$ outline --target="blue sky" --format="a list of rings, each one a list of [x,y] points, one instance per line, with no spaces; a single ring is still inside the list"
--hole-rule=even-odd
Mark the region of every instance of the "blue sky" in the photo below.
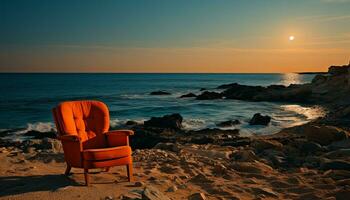
[[[7,0],[0,0],[0,55],[2,59],[0,66],[0,71],[66,71],[66,67],[60,68],[50,61],[50,56],[57,55],[64,64],[76,71],[100,71],[129,71],[158,71],[155,69],[166,68],[170,72],[177,72],[177,65],[183,72],[183,66],[191,67],[191,62],[178,55],[179,49],[185,52],[186,56],[195,59],[204,59],[208,56],[228,55],[222,58],[213,59],[208,61],[212,67],[216,63],[227,66],[219,72],[225,72],[229,66],[230,72],[241,71],[239,67],[240,61],[248,58],[235,56],[230,61],[229,50],[252,52],[251,57],[261,58],[268,68],[284,65],[289,64],[279,61],[275,63],[266,56],[274,57],[278,56],[278,50],[287,51],[319,51],[312,58],[322,57],[328,51],[338,54],[328,61],[315,62],[315,69],[319,64],[323,67],[331,62],[335,64],[343,62],[349,58],[350,34],[350,1],[344,0],[243,0],[180,0],[176,1],[164,0],[97,1],[87,0],[83,1]],[[312,64],[310,55],[302,54],[298,63],[293,63],[294,66],[302,68]],[[148,59],[155,62],[135,63],[132,59],[145,59],[141,54],[152,54],[160,52],[164,53]],[[91,59],[92,66],[86,67],[87,60],[85,64],[71,60],[74,56]],[[193,62],[194,72],[208,71],[208,66],[201,67],[202,62]],[[198,49],[221,51],[226,50],[224,54],[203,52],[204,58],[198,58]],[[253,51],[275,51],[270,55],[255,55]],[[296,40],[292,46],[287,42],[288,35],[295,35]],[[245,61],[240,64],[253,68],[249,71],[254,71],[254,63],[249,63]],[[99,59],[110,60],[109,64],[98,62]],[[37,61],[39,53],[43,55],[42,61]],[[287,66],[281,71],[287,71],[292,66]],[[162,49],[168,51],[166,55]],[[120,58],[120,63],[115,57]]]

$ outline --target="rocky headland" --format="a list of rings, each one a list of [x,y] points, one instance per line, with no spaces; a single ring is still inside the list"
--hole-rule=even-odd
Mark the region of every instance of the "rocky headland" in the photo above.
[[[328,111],[326,116],[306,124],[285,129],[273,135],[244,137],[240,135],[238,129],[220,129],[220,127],[233,127],[241,122],[234,119],[220,123],[217,128],[198,130],[184,130],[183,125],[183,117],[179,114],[171,114],[163,116],[153,117],[143,123],[128,121],[124,126],[112,128],[127,128],[135,131],[135,135],[129,138],[132,146],[136,181],[132,183],[127,182],[125,168],[115,167],[108,174],[97,169],[92,177],[92,186],[82,188],[83,178],[82,171],[76,168],[68,178],[62,175],[65,165],[60,142],[55,137],[55,132],[45,133],[34,132],[28,133],[33,139],[17,142],[0,139],[0,199],[111,199],[145,199],[149,200],[164,199],[327,199],[345,200],[350,198],[350,84],[350,66],[331,66],[327,74],[316,75],[312,82],[307,84],[286,86],[274,85],[266,87],[242,85],[235,83],[218,86],[215,91],[204,90],[199,94],[184,95],[183,98],[195,98],[199,100],[234,99],[249,101],[271,101],[292,102],[322,106]],[[269,125],[270,117],[256,113],[251,120],[251,125]]]

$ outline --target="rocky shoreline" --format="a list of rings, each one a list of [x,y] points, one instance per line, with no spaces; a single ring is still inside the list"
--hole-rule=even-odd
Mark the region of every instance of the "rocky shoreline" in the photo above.
[[[109,173],[99,173],[93,181],[97,183],[106,180],[122,177],[111,184],[97,184],[86,189],[78,186],[83,179],[81,172],[75,173],[68,179],[62,175],[56,179],[44,178],[63,173],[64,163],[61,144],[55,137],[55,133],[46,134],[33,132],[29,133],[34,138],[26,141],[16,142],[0,139],[1,176],[0,181],[0,199],[35,199],[38,195],[45,199],[51,196],[55,198],[70,197],[89,199],[218,199],[348,199],[350,195],[350,77],[350,66],[331,66],[327,74],[317,75],[309,84],[284,86],[274,85],[266,87],[241,85],[236,83],[218,86],[221,92],[203,90],[199,95],[193,94],[183,95],[182,98],[195,98],[199,100],[234,99],[249,101],[274,101],[293,102],[324,106],[329,112],[325,117],[300,126],[284,129],[274,135],[245,137],[240,136],[238,129],[225,130],[218,128],[188,131],[183,129],[181,114],[173,114],[160,117],[154,117],[141,124],[131,121],[120,127],[134,130],[135,134],[130,140],[134,150],[133,154],[136,180],[135,184],[122,182],[126,178],[122,169],[114,169]],[[252,118],[251,125],[258,124],[268,125],[269,121],[268,116],[257,115]],[[220,123],[220,126],[232,126],[241,123],[234,119]],[[31,184],[36,179],[24,178],[30,176],[39,176],[36,186]],[[151,95],[166,95],[164,91]],[[51,187],[46,187],[39,181],[46,182]]]

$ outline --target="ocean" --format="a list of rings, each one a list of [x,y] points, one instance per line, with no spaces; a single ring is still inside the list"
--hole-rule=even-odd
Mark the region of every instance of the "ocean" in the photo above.
[[[214,128],[216,123],[232,119],[239,119],[243,123],[232,128],[239,128],[242,135],[261,134],[272,134],[283,128],[305,123],[324,114],[321,107],[282,103],[260,102],[253,102],[234,100],[196,100],[192,98],[178,98],[179,96],[191,92],[199,95],[201,87],[215,91],[218,85],[237,82],[241,84],[266,86],[273,84],[281,84],[286,85],[310,82],[315,75],[309,74],[199,74],[130,74],[106,73],[66,73],[1,73],[0,78],[0,132],[7,132],[12,139],[18,139],[26,132],[32,130],[46,132],[55,129],[52,118],[51,109],[62,101],[86,99],[103,101],[109,106],[111,118],[111,126],[117,126],[124,123],[128,120],[143,121],[153,116],[162,116],[166,114],[179,113],[184,117],[184,129],[191,129]],[[248,121],[257,112],[272,116],[272,121],[269,126],[249,126]],[[166,96],[150,96],[150,92],[159,90],[169,91],[172,95]]]

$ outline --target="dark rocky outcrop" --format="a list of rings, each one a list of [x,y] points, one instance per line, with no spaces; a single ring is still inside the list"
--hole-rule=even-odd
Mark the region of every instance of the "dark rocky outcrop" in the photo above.
[[[240,124],[242,123],[238,120],[227,120],[229,121],[224,121],[217,124],[216,125],[216,126],[221,127],[228,127]]]
[[[171,95],[171,93],[164,91],[154,91],[149,94],[151,95]]]
[[[198,95],[196,99],[199,100],[211,100],[216,99],[220,99],[224,96],[221,93],[213,92],[206,91],[202,93],[203,94]]]
[[[263,125],[265,126],[269,124],[271,119],[271,117],[266,115],[266,116],[261,115],[260,113],[256,113],[249,122],[250,125]]]
[[[182,124],[183,118],[180,114],[176,113],[175,114],[167,115],[166,115],[162,117],[153,117],[149,120],[144,122],[144,126],[146,127],[150,127],[165,128],[173,129],[177,130],[182,128]]]
[[[193,93],[189,93],[181,96],[179,97],[181,98],[185,98],[196,97],[198,96]]]

